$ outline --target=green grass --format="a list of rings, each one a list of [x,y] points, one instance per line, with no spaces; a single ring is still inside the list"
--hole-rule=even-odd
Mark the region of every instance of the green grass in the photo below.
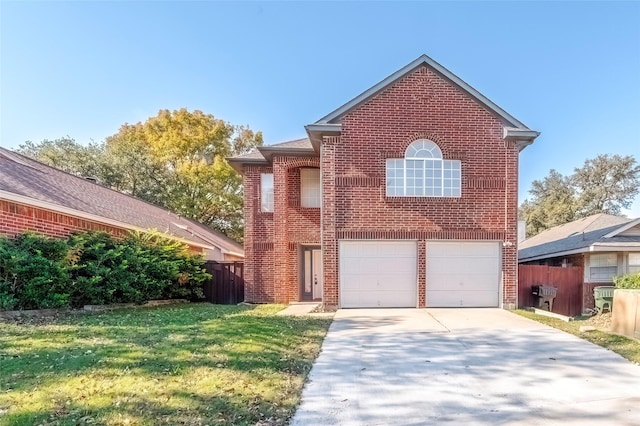
[[[66,425],[89,424],[114,425],[195,425],[232,424],[236,425],[263,424],[285,424],[298,403],[304,381],[329,326],[331,319],[275,316],[283,306],[269,305],[247,307],[195,304],[171,307],[127,310],[87,315],[68,315],[50,321],[0,322],[0,425]]]
[[[580,326],[589,325],[586,319],[570,321],[568,322],[558,319],[536,314],[532,312],[523,310],[516,310],[515,313],[525,317],[550,326],[574,335],[612,351],[620,355],[633,363],[640,364],[640,342],[618,335],[604,332],[599,330],[587,332],[580,332]]]

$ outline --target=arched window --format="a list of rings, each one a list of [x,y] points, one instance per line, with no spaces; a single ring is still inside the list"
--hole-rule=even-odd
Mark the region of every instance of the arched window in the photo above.
[[[443,160],[440,148],[432,141],[425,139],[420,139],[413,142],[407,147],[404,159],[386,159],[386,195],[391,197],[398,196],[427,197],[461,197],[461,162],[457,160]]]

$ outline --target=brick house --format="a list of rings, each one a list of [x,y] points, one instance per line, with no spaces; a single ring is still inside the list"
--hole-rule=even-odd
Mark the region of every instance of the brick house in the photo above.
[[[64,237],[77,230],[88,230],[105,231],[120,237],[131,231],[146,231],[155,230],[188,245],[193,252],[202,254],[207,260],[242,260],[244,256],[243,246],[228,237],[201,224],[181,217],[169,211],[117,191],[112,190],[84,178],[67,173],[6,149],[0,147],[0,235],[12,236],[27,231],[33,231],[52,237]]]
[[[517,200],[518,154],[540,134],[530,129],[425,54],[313,124],[306,126],[307,138],[262,147],[246,155],[229,159],[231,164],[243,174],[245,194],[245,300],[252,302],[289,302],[311,300],[322,301],[326,308],[349,307],[514,307],[517,301]]]

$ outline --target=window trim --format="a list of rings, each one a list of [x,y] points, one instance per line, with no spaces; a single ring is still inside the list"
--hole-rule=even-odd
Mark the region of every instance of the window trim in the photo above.
[[[602,282],[612,282],[612,278],[618,274],[618,257],[617,253],[608,253],[594,253],[590,254],[589,259],[589,269],[588,274],[589,282],[599,283]],[[610,257],[614,259],[615,265],[600,265],[594,266],[594,260],[598,258],[598,257],[602,258],[606,257]],[[594,277],[594,273],[598,272],[599,270],[601,275],[597,276],[599,277]],[[615,272],[611,273],[611,271],[604,272],[604,270],[614,269],[615,267]],[[608,278],[604,278],[605,274]]]
[[[319,168],[311,167],[300,168],[300,206],[303,208],[321,208],[322,200],[321,176]],[[310,172],[317,173],[318,177],[318,192],[317,197],[307,197],[306,200],[304,196],[305,180],[303,174],[312,173]],[[306,206],[307,202],[304,201],[307,200],[316,201],[308,204],[311,204]]]
[[[274,179],[274,173],[261,173],[260,178],[260,211],[264,213],[274,213],[274,186],[275,188]],[[264,185],[270,180],[270,188]],[[266,183],[265,181],[265,177],[267,178]]]
[[[386,158],[385,163],[385,197],[423,197],[446,198],[462,198],[462,165],[460,160],[443,159],[441,148],[434,142],[427,139],[419,139],[414,141],[406,148],[404,158]]]

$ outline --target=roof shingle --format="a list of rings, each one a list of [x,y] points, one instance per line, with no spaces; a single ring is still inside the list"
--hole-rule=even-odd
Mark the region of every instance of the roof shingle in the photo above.
[[[604,236],[635,220],[633,219],[600,213],[549,229],[523,241],[519,245],[518,258],[521,262],[530,259],[543,257],[555,257],[552,255],[575,250],[586,249],[595,243],[604,242],[613,243],[623,241],[628,242],[632,240],[640,243],[640,237],[622,237],[604,238]]]
[[[242,245],[220,233],[194,221],[189,220],[169,211],[136,198],[100,185],[89,180],[65,172],[14,152],[0,147],[0,190],[30,198],[36,200],[79,211],[126,224],[137,228],[152,229],[193,242],[206,245],[215,245],[228,251],[243,253]]]

